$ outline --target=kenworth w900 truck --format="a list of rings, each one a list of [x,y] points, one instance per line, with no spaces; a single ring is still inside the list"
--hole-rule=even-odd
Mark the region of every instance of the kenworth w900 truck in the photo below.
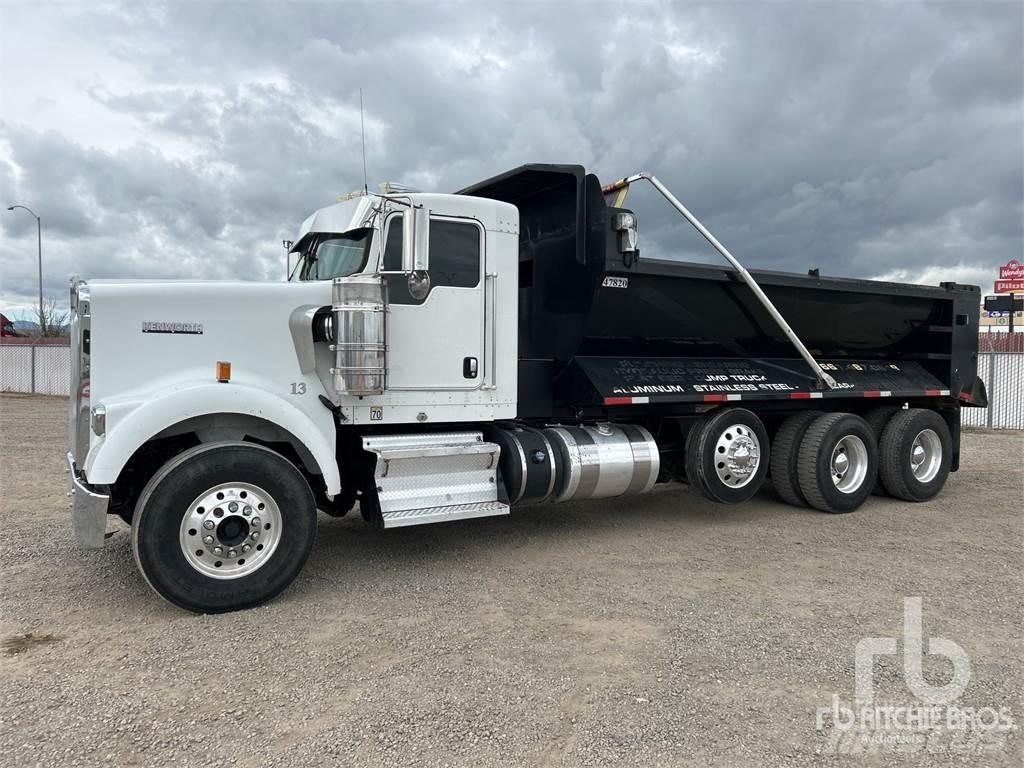
[[[318,510],[340,517],[357,506],[368,523],[388,528],[505,514],[516,504],[542,504],[645,493],[658,483],[685,480],[715,502],[737,503],[753,496],[769,478],[784,501],[832,513],[851,512],[874,491],[915,503],[935,497],[959,461],[959,407],[987,404],[976,369],[979,288],[949,283],[934,287],[747,270],[655,177],[641,173],[606,185],[577,165],[527,165],[450,194],[395,192],[357,196],[319,210],[303,222],[292,248],[298,261],[287,283],[72,280],[72,386],[69,453],[75,530],[81,545],[100,547],[111,514],[130,524],[133,553],[146,582],[163,598],[188,610],[218,612],[254,606],[280,593],[300,571],[314,543]],[[642,258],[635,212],[624,207],[625,191],[649,181],[727,260],[722,267]]]

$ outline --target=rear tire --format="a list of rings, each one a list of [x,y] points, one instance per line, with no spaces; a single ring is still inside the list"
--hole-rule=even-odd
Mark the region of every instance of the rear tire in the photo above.
[[[799,454],[800,445],[807,430],[814,421],[823,414],[819,411],[804,411],[787,417],[777,431],[772,445],[770,466],[772,484],[778,496],[785,502],[794,506],[807,507],[808,503],[800,489],[798,476]]]
[[[890,421],[884,430],[880,444],[880,472],[882,484],[890,495],[908,501],[921,502],[930,500],[941,491],[949,475],[952,453],[952,438],[946,421],[937,412],[925,409],[910,409],[898,413]]]
[[[900,409],[896,407],[886,406],[873,409],[867,412],[863,417],[872,429],[875,435],[876,441],[876,445],[880,445],[882,433],[889,421]],[[888,495],[881,481],[880,474],[875,480],[872,491],[873,495],[883,497]]]
[[[685,451],[686,474],[691,484],[696,486],[705,497],[721,503],[737,503],[751,498],[760,488],[767,473],[769,461],[769,442],[767,432],[761,420],[751,411],[740,408],[726,408],[704,416],[693,425],[687,437]]]
[[[818,417],[809,427],[800,446],[798,468],[799,486],[807,502],[814,508],[831,513],[853,512],[870,496],[878,465],[878,453],[873,432],[868,424],[859,416],[845,413],[830,413]]]
[[[171,459],[150,479],[140,496],[132,522],[132,549],[137,565],[150,587],[171,604],[196,612],[219,613],[254,607],[276,596],[294,580],[310,554],[316,535],[316,502],[307,481],[293,464],[269,448],[249,443],[225,442],[197,446]]]

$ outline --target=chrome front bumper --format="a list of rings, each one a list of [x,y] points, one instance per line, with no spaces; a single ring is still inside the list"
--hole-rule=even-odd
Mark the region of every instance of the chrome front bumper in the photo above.
[[[107,511],[111,497],[96,492],[82,483],[72,454],[69,450],[67,458],[71,482],[69,494],[72,500],[73,527],[76,539],[79,545],[85,548],[102,548],[105,539]]]

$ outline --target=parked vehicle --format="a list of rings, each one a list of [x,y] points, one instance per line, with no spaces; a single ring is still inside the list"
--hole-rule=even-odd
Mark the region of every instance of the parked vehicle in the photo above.
[[[22,336],[17,331],[12,321],[4,315],[0,313],[0,337],[7,338],[16,338]]]
[[[452,194],[369,193],[320,209],[302,224],[292,250],[300,258],[288,283],[72,281],[73,374],[69,455],[76,534],[84,546],[101,546],[109,513],[131,523],[134,558],[152,589],[178,607],[215,613],[254,606],[275,596],[295,578],[314,545],[318,509],[339,517],[357,506],[367,522],[386,528],[506,514],[515,506],[645,493],[658,483],[686,480],[715,502],[736,503],[752,497],[769,477],[782,500],[832,513],[853,512],[874,490],[912,502],[934,498],[959,462],[959,408],[987,402],[976,368],[979,288],[948,283],[930,287],[773,272],[749,273],[656,178],[643,173],[602,187],[596,177],[573,165],[526,165]],[[730,262],[723,267],[647,259],[639,255],[636,214],[622,205],[629,185],[650,181]]]

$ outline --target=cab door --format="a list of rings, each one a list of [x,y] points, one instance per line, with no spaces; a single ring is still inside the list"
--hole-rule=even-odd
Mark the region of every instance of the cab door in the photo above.
[[[402,274],[387,274],[389,311],[387,320],[388,366],[387,389],[392,390],[469,390],[479,388],[483,382],[485,293],[484,288],[485,230],[478,220],[466,218],[430,216],[428,255],[429,290],[422,299],[414,298],[409,290],[407,277]],[[386,220],[381,269],[384,273],[401,270],[402,236],[402,213],[394,213]]]

